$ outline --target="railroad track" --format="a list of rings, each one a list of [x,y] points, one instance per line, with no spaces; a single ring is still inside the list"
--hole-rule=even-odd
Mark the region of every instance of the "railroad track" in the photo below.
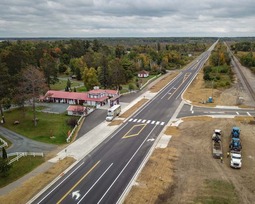
[[[242,76],[242,81],[244,82],[246,87],[247,87],[247,91],[248,91],[253,101],[255,102],[255,93],[249,82],[245,76],[241,68],[240,68],[238,60],[236,58],[231,51],[226,43],[225,44],[227,47],[232,60],[233,64],[237,69],[240,74],[241,78]]]

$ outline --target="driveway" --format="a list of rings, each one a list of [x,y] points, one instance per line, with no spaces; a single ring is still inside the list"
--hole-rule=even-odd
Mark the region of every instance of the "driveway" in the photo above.
[[[7,149],[7,153],[20,152],[48,152],[54,150],[57,146],[55,145],[44,143],[32,140],[14,132],[7,129],[0,125],[0,135],[1,135],[7,139],[12,142],[12,146]]]
[[[57,113],[65,113],[67,108],[68,108],[69,104],[59,103],[38,103],[37,106],[42,106],[46,107],[42,110],[42,112]]]

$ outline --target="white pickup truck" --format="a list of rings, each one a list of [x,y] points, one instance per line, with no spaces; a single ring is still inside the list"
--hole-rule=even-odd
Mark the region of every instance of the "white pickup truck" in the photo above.
[[[239,152],[230,152],[230,165],[232,168],[236,168],[240,169],[242,165],[242,160],[241,153]]]

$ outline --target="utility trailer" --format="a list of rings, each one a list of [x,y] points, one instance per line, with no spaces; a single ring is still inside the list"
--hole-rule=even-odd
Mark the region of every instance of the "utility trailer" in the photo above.
[[[221,136],[221,130],[218,129],[214,130],[214,132],[212,138],[212,153],[214,158],[220,159],[223,155],[222,145]]]

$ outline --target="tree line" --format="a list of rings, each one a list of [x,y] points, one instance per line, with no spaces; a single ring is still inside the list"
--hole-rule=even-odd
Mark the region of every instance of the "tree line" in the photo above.
[[[231,59],[227,51],[227,47],[220,41],[212,52],[210,57],[209,60],[209,65],[205,66],[203,70],[204,74],[204,80],[206,81],[207,85],[213,86],[213,88],[226,87],[230,86],[232,82],[233,78],[233,74],[230,65]]]
[[[238,42],[231,45],[231,50],[233,50],[235,54],[238,54],[238,52],[246,52],[240,56],[240,61],[242,65],[247,67],[251,69],[254,73],[255,71],[255,57],[253,53],[254,51],[255,53],[255,42],[243,41],[245,42]]]
[[[139,71],[146,70],[153,74],[164,73],[166,70],[178,68],[187,63],[190,59],[188,55],[203,52],[208,46],[204,43],[193,42],[189,43],[170,43],[162,41],[157,42],[153,41],[147,44],[141,44],[131,45],[128,43],[120,43],[116,45],[106,44],[97,39],[86,40],[76,39],[71,39],[67,40],[57,40],[53,41],[29,40],[5,41],[0,42],[0,110],[3,122],[4,121],[3,112],[3,108],[8,109],[12,103],[20,106],[24,105],[25,101],[30,100],[34,103],[37,98],[51,88],[51,85],[57,83],[59,75],[71,76],[75,75],[78,80],[82,80],[87,90],[92,89],[95,85],[105,88],[121,89],[121,85],[127,83],[133,79]]]

